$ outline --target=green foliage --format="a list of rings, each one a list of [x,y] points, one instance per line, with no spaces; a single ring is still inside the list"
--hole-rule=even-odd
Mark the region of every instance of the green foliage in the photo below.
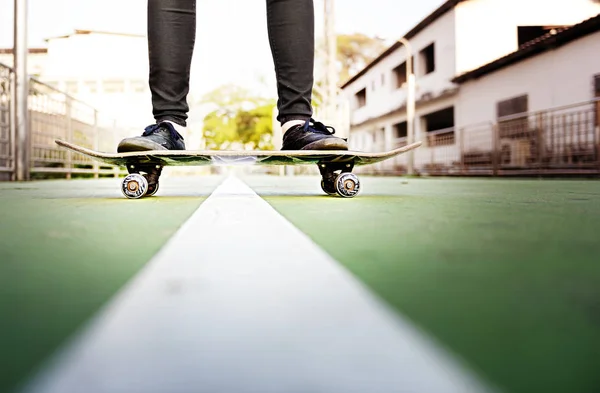
[[[340,74],[340,80],[345,81],[362,69],[384,51],[386,47],[384,40],[378,37],[371,37],[358,33],[352,34],[343,34],[337,36],[337,46],[338,54],[337,59],[339,64]]]
[[[272,141],[272,111],[276,104],[274,100],[254,96],[247,90],[237,86],[227,85],[218,88],[204,96],[202,102],[213,104],[216,108],[207,115],[204,120],[203,135],[206,141],[206,149],[216,150],[227,149],[234,144],[243,144],[246,148],[253,149],[269,150],[274,148]]]
[[[235,85],[224,85],[206,94],[199,103],[213,105],[214,109],[204,119],[203,135],[206,141],[206,148],[216,150],[229,148],[234,144],[243,144],[246,148],[264,150],[273,148],[272,133],[272,111],[276,104],[275,100],[254,96],[251,91]],[[362,33],[337,35],[339,77],[342,82],[348,79],[374,59],[385,49],[385,42],[380,38],[367,36]],[[319,92],[323,90],[322,82],[317,79],[313,93],[312,107],[317,109],[322,99]]]

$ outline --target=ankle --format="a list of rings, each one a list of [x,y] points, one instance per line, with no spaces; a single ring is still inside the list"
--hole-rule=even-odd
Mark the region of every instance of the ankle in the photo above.
[[[290,129],[295,126],[305,124],[306,120],[289,120],[282,124],[282,131],[284,134]]]
[[[174,122],[170,120],[161,120],[163,121],[158,121],[157,124],[164,123],[168,123],[172,125],[175,129],[181,136],[185,137],[185,133],[187,129],[187,127],[181,125]]]

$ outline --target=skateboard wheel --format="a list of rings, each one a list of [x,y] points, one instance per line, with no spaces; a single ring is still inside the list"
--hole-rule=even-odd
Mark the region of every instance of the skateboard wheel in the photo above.
[[[341,174],[337,176],[334,184],[337,194],[343,197],[349,198],[357,195],[360,189],[360,184],[359,180],[357,176],[351,173],[346,172]]]
[[[126,176],[122,183],[122,191],[125,196],[130,199],[137,199],[143,197],[147,193],[148,189],[148,183],[144,176],[137,174],[131,174]]]
[[[335,195],[337,194],[334,183],[333,181],[325,181],[323,178],[321,181],[321,187],[324,192],[329,195]]]
[[[159,183],[155,183],[153,184],[149,184],[147,194],[146,192],[146,196],[153,196],[157,192],[159,187]]]

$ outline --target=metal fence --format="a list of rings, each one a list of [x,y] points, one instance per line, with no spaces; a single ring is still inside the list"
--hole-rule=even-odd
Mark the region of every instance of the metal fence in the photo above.
[[[56,145],[55,140],[61,139],[96,150],[113,151],[124,131],[113,121],[105,118],[91,106],[34,78],[29,78],[28,110],[28,132],[29,170],[32,177],[37,178],[63,176],[67,178],[77,175],[98,177],[102,175],[117,176],[125,172],[117,166],[100,164],[80,154],[70,152]],[[14,109],[12,98],[14,75],[11,68],[0,64],[0,175],[2,180],[10,180],[15,178],[15,132],[12,113]]]
[[[430,175],[458,175],[465,176],[490,175],[499,176],[522,175],[575,175],[600,174],[600,100],[596,100],[534,112],[521,114],[500,118],[495,122],[489,122],[429,132],[419,139],[423,141],[423,145],[414,152],[415,168],[418,173]],[[366,167],[361,171],[374,174],[402,174],[406,173],[408,155],[401,155],[381,168]],[[406,144],[405,137],[395,141],[395,148]]]
[[[9,180],[14,172],[14,149],[13,151],[14,130],[12,122],[12,116],[11,93],[13,90],[13,74],[11,68],[0,64],[0,180]]]

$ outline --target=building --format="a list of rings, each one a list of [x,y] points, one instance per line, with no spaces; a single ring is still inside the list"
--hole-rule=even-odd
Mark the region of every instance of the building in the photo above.
[[[460,75],[452,80],[460,86],[456,115],[458,123],[466,126],[459,129],[458,141],[462,155],[460,159],[467,162],[476,158],[480,161],[495,148],[500,152],[498,166],[508,169],[542,164],[546,169],[563,170],[582,170],[598,169],[600,149],[600,63],[597,58],[600,51],[600,14],[571,27],[553,30],[538,38],[523,45],[517,50],[483,66]],[[497,133],[481,131],[481,124],[496,123]]]
[[[28,48],[27,67],[28,65],[28,74],[34,77],[39,78],[43,72],[45,68],[46,62],[48,58],[48,48]],[[0,63],[12,68],[14,66],[13,62],[14,58],[13,52],[13,48],[0,48]]]
[[[34,78],[58,90],[54,95],[49,89],[41,89],[47,98],[44,105],[51,101],[60,102],[64,100],[64,93],[98,110],[100,116],[97,120],[101,126],[111,129],[118,123],[118,133],[110,139],[111,150],[119,139],[126,135],[141,133],[144,127],[153,122],[151,99],[148,81],[149,68],[147,38],[142,35],[76,29],[73,33],[46,39],[47,48],[30,48],[28,58],[28,73]],[[191,119],[185,136],[190,149],[203,146],[201,121]],[[13,54],[11,49],[0,49],[0,62],[12,67]],[[188,102],[194,102],[193,92],[188,95]],[[196,108],[191,107],[190,112],[196,112]],[[78,109],[86,106],[77,104]]]
[[[468,114],[480,110],[470,105],[477,100],[482,88],[473,83],[468,87],[456,76],[463,76],[516,52],[551,33],[568,34],[566,29],[600,13],[600,4],[587,0],[558,1],[528,0],[449,0],[404,35],[412,49],[412,62],[416,77],[415,140],[422,140],[425,145],[415,151],[415,166],[426,172],[440,162],[461,162],[456,129],[474,121],[495,121],[490,110],[478,116]],[[406,103],[407,99],[406,78],[407,48],[398,41],[362,70],[342,85],[342,94],[351,105],[350,132],[350,148],[370,151],[388,150],[406,143],[407,129]],[[401,156],[397,160],[380,164],[373,168],[377,171],[405,171],[406,156]],[[501,78],[510,83],[510,71],[506,71]],[[587,61],[594,52],[590,47],[584,56]]]
[[[141,35],[125,34],[84,30],[77,30],[71,34],[46,39],[48,52],[45,67],[39,78],[44,82],[95,107],[107,117],[116,119],[121,124],[127,127],[139,127],[152,121],[150,94],[148,83],[148,59],[146,38]]]

